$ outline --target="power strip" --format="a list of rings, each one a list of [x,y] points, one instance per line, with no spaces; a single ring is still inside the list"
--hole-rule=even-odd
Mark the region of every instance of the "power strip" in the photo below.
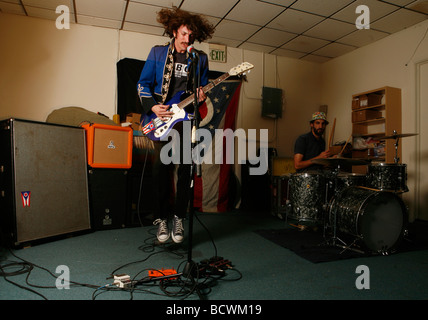
[[[130,287],[132,283],[131,282],[130,276],[126,274],[123,274],[119,275],[115,275],[113,276],[114,280],[113,284],[120,288],[125,288]]]

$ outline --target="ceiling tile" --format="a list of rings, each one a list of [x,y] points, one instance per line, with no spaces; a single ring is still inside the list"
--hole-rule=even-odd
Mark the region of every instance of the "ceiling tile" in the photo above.
[[[220,44],[236,48],[243,42],[239,40],[237,40],[229,39],[217,36],[214,35],[210,40],[208,40],[209,43]]]
[[[342,9],[354,1],[355,0],[303,0],[305,1],[300,0],[295,2],[291,7],[291,8],[303,11],[320,15],[327,17]]]
[[[308,62],[322,63],[326,62],[332,59],[329,57],[320,56],[311,54],[309,55],[307,55],[301,58],[301,60],[310,61]]]
[[[279,56],[283,56],[292,58],[299,59],[306,55],[305,53],[284,49],[279,48],[271,53]]]
[[[47,9],[56,10],[57,7],[61,5],[67,5],[71,12],[75,11],[74,10],[73,5],[73,1],[71,0],[42,0],[44,1],[36,0],[22,0],[22,3],[25,7],[30,6],[39,8],[43,8]]]
[[[221,18],[210,16],[204,15],[204,18],[210,23],[214,26],[216,26],[221,20]]]
[[[356,49],[356,47],[351,46],[338,43],[332,43],[313,52],[313,54],[318,55],[334,58],[347,53]]]
[[[415,0],[382,0],[382,2],[390,3],[391,4],[395,4],[395,5],[403,7],[413,2],[415,2]]]
[[[204,1],[198,0],[185,0],[180,8],[192,12],[196,12],[207,15],[223,18],[240,0],[217,0],[213,1],[205,0]]]
[[[308,53],[318,49],[330,43],[329,41],[324,40],[310,37],[301,35],[295,38],[280,48],[287,49],[302,52],[306,52]]]
[[[75,11],[76,9],[77,14],[82,15],[114,20],[122,20],[124,13],[126,1],[124,0],[75,0],[76,6]]]
[[[138,3],[130,2],[128,6],[127,13],[126,11],[125,21],[130,22],[162,27],[157,21],[157,13],[162,9],[156,6]]]
[[[18,4],[5,2],[0,1],[0,12],[11,14],[24,15],[25,15],[25,12],[22,6]]]
[[[243,41],[247,39],[259,30],[261,27],[253,25],[232,21],[228,20],[224,19],[226,20],[222,20],[216,28],[215,35],[221,37],[236,40],[241,40]]]
[[[243,49],[253,51],[269,53],[275,50],[275,47],[270,46],[266,46],[252,43],[246,42],[240,46],[238,47],[241,49]]]
[[[357,19],[361,14],[356,13],[357,7],[361,5],[366,5],[369,9],[370,18],[370,22],[375,21],[399,9],[399,8],[393,5],[376,0],[357,0],[350,5],[333,15],[331,18],[355,24]]]
[[[162,27],[158,27],[129,22],[124,22],[124,24],[122,30],[136,32],[145,33],[149,34],[162,36],[164,33],[164,28]]]
[[[367,45],[383,38],[389,35],[388,33],[383,32],[371,29],[360,29],[362,30],[357,30],[350,34],[336,41],[341,43],[355,46],[360,47]]]
[[[426,0],[418,0],[406,6],[406,8],[420,12],[426,14],[428,14],[428,1]]]
[[[94,26],[108,28],[120,29],[121,27],[122,22],[119,20],[112,20],[94,17],[82,15],[77,15],[77,20],[79,24],[89,25]]]
[[[45,9],[41,8],[33,7],[26,7],[27,14],[32,17],[42,18],[43,19],[56,20],[58,16],[54,10]]]
[[[356,26],[352,24],[330,19],[327,19],[318,24],[303,34],[309,36],[333,41],[346,35],[356,30]]]
[[[174,6],[178,7],[180,5],[181,1],[182,0],[131,0],[132,2],[136,2],[146,4],[155,5],[160,7],[164,7],[171,8]]]
[[[288,7],[296,1],[297,0],[258,0],[261,2],[273,4],[284,7]]]
[[[257,0],[245,0],[238,3],[227,16],[227,19],[261,26],[265,25],[277,16],[281,11],[285,9],[279,10],[278,6],[266,3],[261,2]]]
[[[371,28],[382,31],[386,32],[393,33],[397,32],[414,25],[427,19],[428,16],[423,14],[403,9],[395,12],[383,18],[378,20],[371,24]]]
[[[275,29],[264,28],[248,39],[248,42],[265,45],[276,47],[279,47],[290,40],[296,37],[296,34],[289,33],[284,31],[275,30]]]
[[[316,15],[310,14],[295,10],[288,9],[270,23],[266,26],[268,27],[280,30],[285,31],[296,33],[302,33],[323,20],[324,18]]]

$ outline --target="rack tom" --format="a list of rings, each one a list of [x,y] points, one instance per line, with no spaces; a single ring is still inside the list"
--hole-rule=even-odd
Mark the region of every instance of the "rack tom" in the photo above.
[[[367,183],[367,187],[379,190],[384,191],[399,193],[408,192],[409,190],[407,186],[407,168],[406,164],[388,163],[379,163],[375,164],[371,164],[368,166]]]
[[[357,173],[339,173],[336,178],[335,191],[336,194],[341,192],[342,191],[346,188],[353,186],[366,186],[366,175]]]

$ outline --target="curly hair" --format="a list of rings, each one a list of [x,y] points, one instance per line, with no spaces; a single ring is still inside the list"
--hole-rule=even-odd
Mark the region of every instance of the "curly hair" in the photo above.
[[[167,34],[171,38],[175,37],[174,36],[173,32],[178,30],[180,26],[184,25],[188,27],[193,33],[194,39],[200,42],[204,41],[211,38],[216,28],[211,24],[203,17],[199,15],[193,14],[175,7],[172,9],[167,9],[165,8],[158,12],[157,21],[163,25]]]

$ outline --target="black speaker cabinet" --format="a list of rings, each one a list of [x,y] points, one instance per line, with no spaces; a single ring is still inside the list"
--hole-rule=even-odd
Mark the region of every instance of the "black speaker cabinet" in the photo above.
[[[0,219],[0,229],[3,240],[9,245],[18,245],[36,240],[43,239],[90,229],[90,219],[88,193],[85,130],[81,128],[15,119],[7,119],[0,122]]]
[[[122,228],[126,226],[125,222],[127,214],[127,181],[128,171],[124,169],[98,168],[90,168],[88,172],[89,192],[91,219],[92,230],[101,230]]]
[[[276,119],[282,117],[283,96],[282,89],[266,87],[262,87],[262,116],[264,117]]]
[[[242,165],[242,174],[241,181],[242,185],[241,190],[241,204],[240,209],[249,212],[256,212],[263,213],[270,212],[271,208],[270,189],[270,178],[267,172],[263,175],[250,175],[250,169],[253,165],[248,162]]]

